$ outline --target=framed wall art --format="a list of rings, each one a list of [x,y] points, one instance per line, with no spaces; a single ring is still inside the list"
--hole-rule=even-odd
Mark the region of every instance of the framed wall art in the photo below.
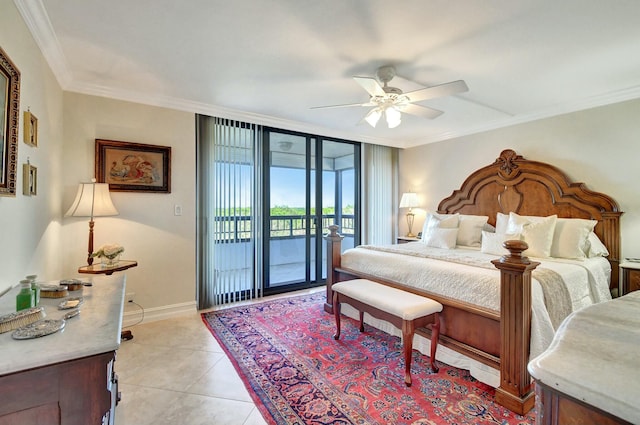
[[[36,117],[29,111],[25,111],[23,119],[24,123],[23,140],[25,144],[36,147],[38,146],[38,121]]]
[[[0,48],[0,196],[16,196],[17,156],[20,88],[20,72],[6,54],[2,48]]]
[[[28,196],[33,196],[37,195],[37,168],[28,162],[25,164],[23,164],[23,195]]]
[[[171,193],[171,147],[109,140],[95,139],[95,173],[97,182],[109,183],[110,191],[125,191]]]

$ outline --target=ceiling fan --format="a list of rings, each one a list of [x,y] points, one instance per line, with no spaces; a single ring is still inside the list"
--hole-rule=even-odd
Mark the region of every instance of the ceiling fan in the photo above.
[[[353,76],[354,80],[370,94],[369,102],[326,106],[310,108],[315,109],[335,108],[361,106],[373,108],[362,118],[374,128],[383,114],[389,128],[396,128],[401,122],[401,113],[406,113],[430,119],[434,119],[443,113],[442,111],[413,103],[430,99],[452,95],[468,91],[466,83],[462,80],[454,81],[405,93],[399,88],[387,86],[396,74],[395,68],[391,66],[381,66],[376,73],[376,78]]]

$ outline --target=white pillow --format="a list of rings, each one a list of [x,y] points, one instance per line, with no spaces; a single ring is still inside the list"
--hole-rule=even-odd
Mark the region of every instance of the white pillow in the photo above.
[[[457,228],[459,221],[459,214],[448,215],[446,214],[429,213],[426,218],[423,226],[422,235],[422,240],[425,241],[429,234],[432,229],[439,228]]]
[[[587,255],[589,258],[598,257],[600,256],[605,257],[609,255],[609,252],[605,245],[601,242],[597,235],[593,232],[591,232],[588,237],[588,242],[587,240],[588,248]]]
[[[456,246],[456,240],[458,232],[458,228],[435,228],[431,229],[426,238],[423,242],[427,244],[427,246],[431,247],[447,249],[454,249]]]
[[[557,215],[545,217],[529,216],[521,216],[515,213],[511,212],[509,216],[509,220],[507,228],[507,233],[521,233],[523,240],[530,246],[527,250],[523,252],[523,255],[541,258],[546,258],[550,256],[551,250],[557,218]]]
[[[457,245],[464,246],[477,247],[481,247],[482,231],[488,220],[488,216],[464,215],[460,215],[459,220],[460,220],[458,228]]]
[[[497,213],[496,220],[495,233],[500,233],[502,234],[507,233],[507,228],[509,219],[509,215],[500,213]]]
[[[548,216],[544,217],[540,216],[528,216],[520,215],[510,211],[507,226],[507,233],[513,230],[522,230],[523,226],[529,223],[537,223],[549,220],[557,220],[557,215]]]
[[[593,230],[598,221],[593,220],[578,219],[559,218],[556,223],[551,250],[551,257],[559,258],[578,259],[582,259],[586,257],[589,249],[588,240],[589,235]]]
[[[518,234],[494,233],[491,232],[482,231],[482,237],[481,252],[496,255],[508,255],[509,251],[503,247],[503,243],[508,240],[520,240],[522,235]]]
[[[485,231],[492,233],[496,233],[496,227],[488,223],[485,223],[482,230]]]

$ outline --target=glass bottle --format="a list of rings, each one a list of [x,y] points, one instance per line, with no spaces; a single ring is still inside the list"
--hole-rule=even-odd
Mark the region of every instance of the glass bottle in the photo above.
[[[40,301],[40,285],[36,282],[37,276],[38,275],[27,275],[25,279],[30,281],[30,285],[32,290],[34,293],[35,301],[35,305],[33,306],[38,306]]]
[[[33,292],[31,288],[31,280],[20,280],[21,288],[20,292],[16,295],[16,310],[18,311],[30,308],[35,306],[35,297]]]

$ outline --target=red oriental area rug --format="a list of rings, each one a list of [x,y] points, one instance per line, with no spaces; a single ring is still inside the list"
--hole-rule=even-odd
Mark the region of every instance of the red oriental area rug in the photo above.
[[[357,322],[347,318],[343,321],[340,341],[334,340],[335,326],[334,317],[323,310],[324,293],[317,293],[203,313],[203,320],[225,350],[242,378],[256,404],[269,424],[332,424],[336,425],[361,424],[433,425],[438,424],[534,424],[535,415],[520,416],[494,403],[494,389],[477,381],[465,371],[441,363],[438,374],[431,373],[428,357],[414,350],[411,370],[413,385],[409,388],[404,385],[404,365],[401,340],[365,324],[365,333],[359,333]]]

